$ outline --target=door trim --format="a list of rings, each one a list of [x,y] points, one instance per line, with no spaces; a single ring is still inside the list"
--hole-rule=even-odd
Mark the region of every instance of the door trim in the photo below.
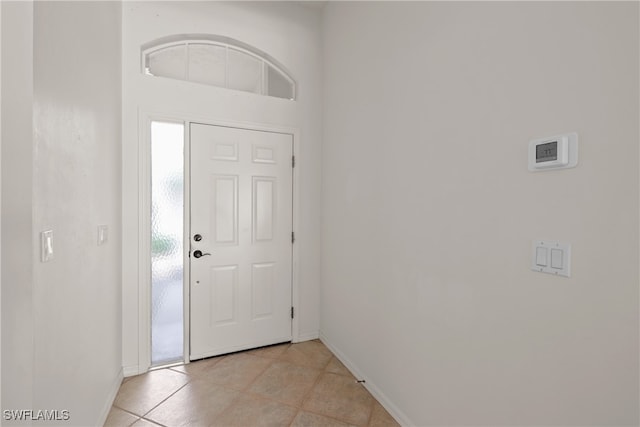
[[[162,121],[184,124],[184,183],[185,187],[184,198],[184,219],[190,218],[190,172],[190,124],[194,123],[259,131],[280,133],[293,135],[293,153],[296,158],[296,163],[292,173],[293,183],[293,230],[297,238],[292,248],[292,276],[291,303],[295,310],[295,315],[292,321],[292,342],[301,341],[299,334],[299,253],[300,241],[304,241],[304,237],[300,232],[300,171],[302,156],[300,132],[299,128],[250,122],[227,121],[215,118],[174,112],[161,112],[138,109],[139,150],[138,155],[138,201],[138,255],[138,338],[138,363],[139,373],[147,372],[151,366],[151,250],[150,246],[151,226],[151,187],[150,182],[151,160],[151,121]],[[183,358],[184,363],[189,363],[190,327],[189,286],[188,251],[190,240],[190,221],[184,220],[184,245],[183,304],[184,341]]]

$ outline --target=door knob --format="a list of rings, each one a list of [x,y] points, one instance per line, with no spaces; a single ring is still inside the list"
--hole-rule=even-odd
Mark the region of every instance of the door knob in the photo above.
[[[202,236],[199,234],[195,234],[193,237],[194,241],[198,242],[202,240]]]
[[[209,253],[204,253],[200,250],[197,250],[193,252],[193,254],[195,258],[199,258],[203,256],[212,255]]]

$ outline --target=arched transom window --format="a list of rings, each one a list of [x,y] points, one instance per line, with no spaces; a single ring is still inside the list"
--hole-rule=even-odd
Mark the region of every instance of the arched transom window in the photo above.
[[[225,37],[210,35],[185,35],[167,37],[147,44],[142,47],[143,72],[148,75],[176,79],[254,93],[262,95],[295,100],[296,88],[293,78],[272,58],[263,52],[241,42]]]

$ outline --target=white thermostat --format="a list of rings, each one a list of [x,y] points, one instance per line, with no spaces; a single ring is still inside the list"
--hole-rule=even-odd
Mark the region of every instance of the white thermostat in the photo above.
[[[550,137],[531,140],[529,143],[528,156],[529,171],[541,171],[553,169],[572,168],[577,165],[578,155],[578,138],[577,133],[568,133]]]

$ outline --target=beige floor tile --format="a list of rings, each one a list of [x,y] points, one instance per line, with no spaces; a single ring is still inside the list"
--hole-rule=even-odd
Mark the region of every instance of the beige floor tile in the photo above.
[[[325,368],[333,355],[322,343],[316,340],[293,344],[279,357],[279,360],[285,361],[303,366],[321,369]]]
[[[225,385],[237,390],[243,390],[274,361],[273,360],[251,355],[244,353],[237,353],[226,357],[201,374],[199,378],[221,385]]]
[[[355,380],[355,378],[347,368],[334,356],[333,356],[328,364],[325,369],[328,373],[329,372],[349,377]]]
[[[316,384],[303,404],[303,408],[312,412],[335,418],[348,423],[358,425],[363,425],[368,422],[374,400],[367,390],[350,378],[341,375],[330,373],[324,373]]]
[[[309,390],[313,386],[321,371],[316,369],[292,364],[287,362],[276,361],[263,373],[256,379],[249,389],[250,392],[294,406],[300,406],[304,397]]]
[[[340,421],[319,415],[311,413],[304,411],[300,411],[292,423],[290,427],[336,427],[349,426],[349,424],[344,423]]]
[[[374,404],[371,417],[369,424],[370,427],[400,427],[400,424],[396,422],[394,418],[376,401]]]
[[[353,425],[375,427],[397,427],[398,423],[388,413],[353,376],[348,370],[318,339],[302,343],[277,345],[230,355],[207,359],[181,366],[176,366],[125,379],[104,426],[142,427],[159,426],[201,426],[211,425],[228,426],[338,426]]]
[[[248,395],[242,395],[238,400],[217,419],[212,425],[215,426],[239,426],[243,427],[254,426],[273,426],[275,427],[288,426],[296,415],[297,410],[292,407],[266,399],[260,397]]]
[[[178,366],[174,366],[170,368],[171,370],[185,374],[187,373],[185,366],[187,365],[180,365]]]
[[[200,360],[189,363],[184,365],[180,365],[169,368],[186,374],[190,377],[197,378],[203,375],[217,363],[224,359],[224,355],[219,357],[214,357]]]
[[[144,417],[167,426],[200,426],[212,424],[215,420],[238,396],[239,392],[201,380],[193,380],[149,413]]]
[[[130,426],[140,418],[131,414],[125,411],[115,407],[112,407],[107,418],[105,422],[104,427],[126,427]]]
[[[142,418],[132,425],[132,427],[159,427],[159,425],[155,423],[145,419]]]
[[[248,351],[247,354],[274,359],[279,357],[288,349],[291,344],[290,343],[282,344],[264,347],[253,350]]]
[[[163,369],[150,372],[146,374],[133,377],[128,381],[123,383],[115,400],[114,405],[120,408],[141,416],[145,414],[161,402],[179,389],[187,383],[188,379],[186,375],[167,369]]]

